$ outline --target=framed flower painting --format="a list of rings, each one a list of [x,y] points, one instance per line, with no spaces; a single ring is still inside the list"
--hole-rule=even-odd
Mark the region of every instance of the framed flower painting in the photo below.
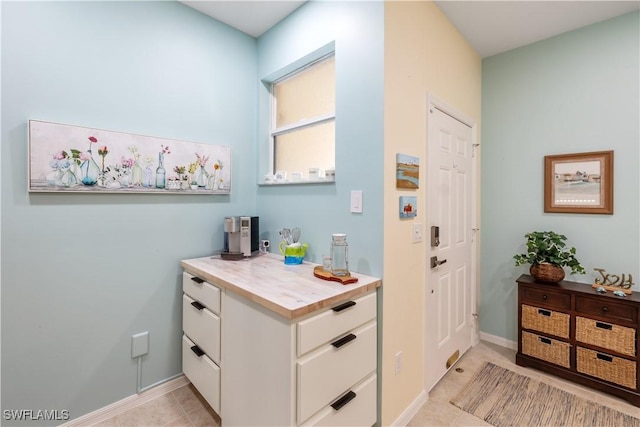
[[[30,192],[115,193],[198,194],[229,194],[231,190],[231,158],[230,147],[182,141],[34,120],[28,121],[29,148],[28,180]]]

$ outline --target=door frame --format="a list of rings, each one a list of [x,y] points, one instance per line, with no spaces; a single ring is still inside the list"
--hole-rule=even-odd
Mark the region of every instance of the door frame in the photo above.
[[[471,329],[471,345],[475,347],[479,343],[478,288],[479,280],[478,276],[479,248],[480,233],[478,213],[478,202],[480,198],[479,190],[480,172],[480,145],[478,141],[478,127],[477,120],[461,112],[451,105],[443,101],[431,93],[427,93],[426,105],[427,109],[425,158],[428,158],[425,163],[428,168],[429,162],[428,156],[431,142],[429,132],[432,121],[431,116],[431,109],[434,107],[471,128],[472,157],[471,210],[472,221],[471,274],[471,305],[470,309]],[[425,314],[424,318],[424,359],[423,364],[425,368],[424,379],[424,390],[428,393],[435,384],[428,384],[427,366],[429,353],[427,335],[431,330],[431,323]],[[426,311],[429,294],[427,290],[432,276],[429,262],[430,254],[430,240],[426,238],[424,266],[425,270],[424,297],[424,307]],[[429,173],[426,172],[425,203],[429,204]],[[430,229],[431,219],[429,210],[425,208],[426,218],[426,228]]]

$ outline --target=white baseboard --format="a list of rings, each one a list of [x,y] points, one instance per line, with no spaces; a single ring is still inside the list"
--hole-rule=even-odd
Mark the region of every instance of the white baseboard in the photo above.
[[[391,425],[391,427],[401,426],[405,426],[408,424],[424,405],[427,401],[427,393],[423,390],[416,398],[403,412]]]
[[[514,350],[517,350],[518,347],[517,342],[509,340],[505,338],[481,332],[480,331],[480,339],[494,344]]]
[[[116,402],[63,424],[59,427],[69,427],[92,426],[148,402],[183,386],[189,384],[189,380],[183,375],[158,385],[150,389],[137,394],[132,395]]]

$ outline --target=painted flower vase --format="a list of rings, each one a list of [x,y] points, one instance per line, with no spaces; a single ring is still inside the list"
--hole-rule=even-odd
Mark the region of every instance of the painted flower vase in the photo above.
[[[206,189],[210,190],[211,189],[215,189],[216,187],[216,174],[215,172],[207,179]]]
[[[151,168],[152,167],[148,166],[144,169],[143,173],[143,177],[142,184],[145,187],[150,187],[154,186],[152,176],[153,178],[153,173]]]
[[[131,187],[132,185],[132,170],[128,168],[120,178],[120,184],[124,187]]]
[[[143,180],[143,170],[136,160],[133,166],[131,176],[131,184],[134,186],[142,186]]]
[[[72,187],[78,185],[78,181],[77,177],[70,168],[63,168],[61,172],[60,181],[62,185],[63,186],[68,187]]]
[[[48,184],[54,186],[63,186],[61,179],[62,175],[62,171],[58,168],[56,168],[46,175],[46,179]]]
[[[198,187],[202,187],[202,188],[206,187],[207,183],[207,174],[205,169],[204,166],[200,166],[200,169],[197,178],[197,183]]]
[[[89,158],[83,161],[80,166],[81,174],[81,183],[88,186],[92,186],[96,184],[101,174],[101,171],[98,165],[93,158],[91,151],[92,150],[88,150]]]
[[[166,184],[166,171],[164,167],[164,155],[163,153],[159,153],[158,166],[156,170],[156,179],[155,184],[156,188],[162,189],[165,188]]]

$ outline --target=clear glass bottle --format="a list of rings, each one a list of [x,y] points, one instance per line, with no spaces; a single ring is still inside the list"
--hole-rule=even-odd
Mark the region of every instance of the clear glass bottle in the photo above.
[[[349,275],[348,264],[348,244],[346,240],[346,234],[339,233],[337,234],[332,234],[331,249],[330,247],[331,257],[331,271],[334,276],[345,276]]]
[[[156,188],[160,189],[165,188],[166,182],[166,173],[163,162],[164,160],[164,153],[160,152],[162,153],[159,153],[159,164],[157,169],[156,170]]]

